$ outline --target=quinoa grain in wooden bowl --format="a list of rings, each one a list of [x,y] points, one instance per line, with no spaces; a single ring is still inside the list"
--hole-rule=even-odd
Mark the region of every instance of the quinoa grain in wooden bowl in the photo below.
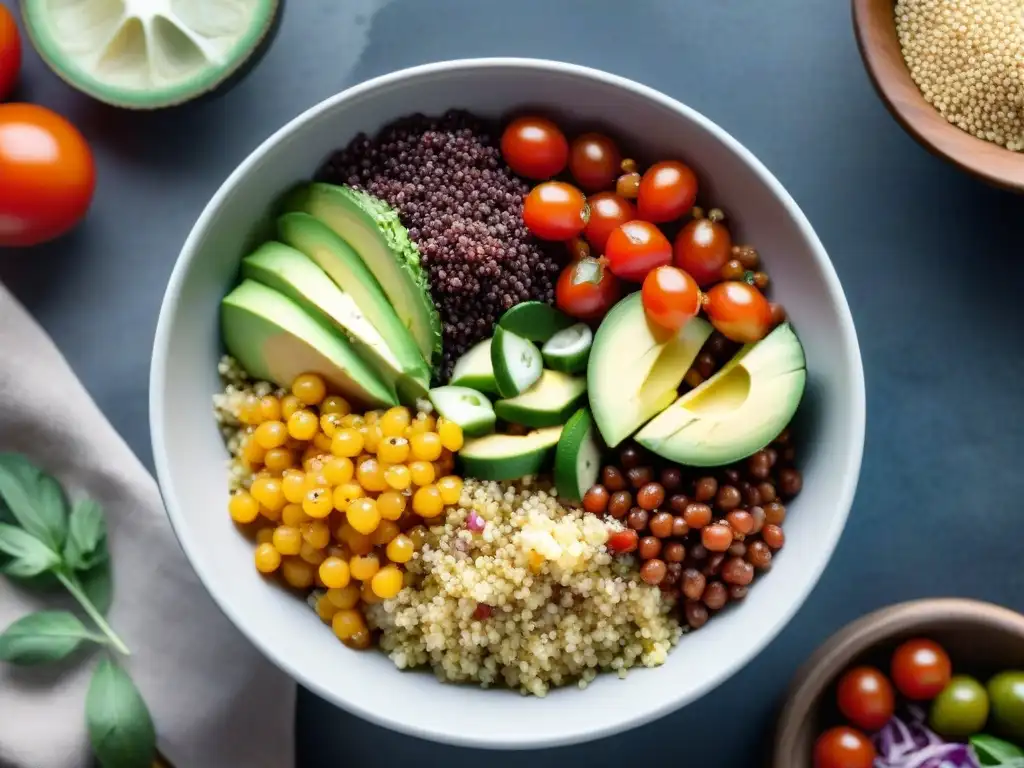
[[[926,148],[990,184],[1016,191],[1024,190],[1024,71],[1016,57],[1024,45],[1024,25],[1017,0],[853,0],[854,29],[866,69],[883,101],[900,124]]]

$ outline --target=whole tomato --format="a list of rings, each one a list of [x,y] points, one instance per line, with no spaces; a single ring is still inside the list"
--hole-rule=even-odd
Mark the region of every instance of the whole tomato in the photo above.
[[[894,684],[903,696],[914,701],[931,700],[946,688],[952,677],[951,659],[946,651],[934,641],[924,638],[914,638],[904,642],[894,652],[891,661],[891,673]]]
[[[895,696],[892,684],[879,669],[863,666],[854,668],[846,672],[839,681],[837,695],[837,702],[840,712],[854,725],[866,731],[875,731],[880,729],[893,717],[895,706]]]
[[[814,768],[872,768],[877,754],[871,742],[863,733],[849,727],[839,726],[824,732],[817,739],[814,750]]]
[[[556,305],[559,309],[572,317],[585,321],[595,321],[603,317],[619,298],[621,293],[619,281],[607,266],[601,260],[590,257],[584,257],[565,267],[556,285]]]
[[[14,18],[10,11],[4,6],[0,6],[0,101],[8,97],[13,89],[18,76],[21,64],[21,44],[18,29]]]
[[[66,119],[47,109],[36,105],[15,103],[0,106],[0,241],[0,247],[30,246],[51,240],[67,232],[83,218],[89,208],[95,188],[95,168],[92,154],[83,136]]]

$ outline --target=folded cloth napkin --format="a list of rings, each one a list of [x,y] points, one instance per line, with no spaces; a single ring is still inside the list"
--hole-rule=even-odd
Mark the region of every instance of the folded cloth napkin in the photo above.
[[[176,768],[288,768],[294,765],[294,683],[265,660],[221,614],[196,578],[170,529],[156,484],[95,405],[54,345],[18,302],[0,284],[0,450],[24,453],[63,484],[70,495],[87,494],[105,509],[114,579],[114,598],[108,619],[133,653],[123,661],[147,703],[155,724],[160,752]],[[13,667],[0,663],[0,765],[16,768],[77,768],[91,765],[84,716],[84,699],[94,660],[77,654],[69,663],[42,667]],[[0,630],[27,613],[54,605],[53,596],[22,590],[0,576]]]

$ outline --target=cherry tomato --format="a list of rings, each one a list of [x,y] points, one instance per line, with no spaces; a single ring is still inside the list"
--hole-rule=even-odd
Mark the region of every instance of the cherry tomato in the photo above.
[[[598,253],[603,253],[608,237],[614,229],[628,221],[636,219],[636,210],[633,204],[624,198],[612,192],[602,192],[589,197],[588,202],[590,209],[590,218],[584,230],[584,237]]]
[[[846,672],[839,681],[837,693],[837,701],[840,712],[854,725],[866,731],[875,731],[880,729],[893,717],[895,706],[895,697],[892,685],[881,671],[872,667],[857,667]]]
[[[671,263],[672,253],[671,244],[657,226],[646,221],[634,220],[623,224],[612,231],[606,242],[604,255],[608,260],[611,270],[617,277],[634,282],[642,282],[651,269]]]
[[[611,188],[620,172],[621,154],[612,139],[604,135],[596,133],[587,133],[576,138],[571,144],[569,159],[569,169],[579,186],[586,191],[594,192]]]
[[[0,6],[0,100],[6,98],[13,90],[21,65],[21,46],[18,28],[12,13],[4,6]]]
[[[948,685],[952,675],[951,660],[945,650],[935,642],[924,638],[907,640],[895,650],[891,660],[891,676],[896,687],[902,695],[911,700],[920,701],[933,699]]]
[[[728,228],[720,221],[709,218],[695,218],[686,224],[677,234],[674,245],[674,260],[676,265],[690,273],[701,287],[706,287],[722,279],[723,268],[731,259],[732,242]]]
[[[644,173],[641,179],[638,192],[638,210],[641,218],[654,223],[668,222],[677,219],[692,209],[696,201],[698,186],[696,176],[690,168],[682,163],[674,161],[664,161],[653,165]]]
[[[700,290],[691,276],[684,271],[672,266],[661,266],[650,271],[644,280],[642,287],[642,302],[648,318],[653,322],[671,331],[677,331],[699,312],[700,306]]]
[[[82,135],[64,118],[43,107],[27,104],[0,104],[0,240],[0,246],[29,246],[50,240],[68,231],[85,215],[91,202],[95,185],[95,172],[92,154]]]
[[[863,733],[848,727],[835,727],[821,734],[816,741],[814,751],[814,768],[872,768],[877,755],[873,745]]]
[[[592,321],[601,319],[617,301],[621,294],[619,282],[601,260],[590,257],[585,257],[565,267],[556,285],[556,305],[561,311],[580,320]]]
[[[632,529],[626,529],[624,530],[616,531],[610,534],[606,545],[613,554],[622,554],[634,551],[638,545],[638,535],[636,531]]]
[[[589,219],[589,209],[586,199],[581,191],[569,184],[555,181],[548,181],[540,184],[533,188],[525,200],[522,215],[525,224],[532,234],[544,240],[569,240],[582,232]]]
[[[542,180],[550,179],[565,169],[569,155],[568,143],[564,134],[553,121],[537,116],[525,116],[514,119],[506,128],[501,139],[501,152],[507,164],[518,175],[533,179]]]
[[[714,327],[725,336],[733,341],[741,343],[753,343],[763,338],[772,327],[772,313],[769,303],[757,288],[740,281],[724,281],[713,286],[707,291],[704,306],[706,312]]]

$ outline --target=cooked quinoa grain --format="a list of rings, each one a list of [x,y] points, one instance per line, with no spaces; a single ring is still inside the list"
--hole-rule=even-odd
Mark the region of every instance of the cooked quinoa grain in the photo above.
[[[408,565],[411,583],[397,597],[370,607],[367,619],[381,631],[380,645],[400,669],[429,665],[440,680],[509,686],[526,694],[545,695],[550,688],[575,683],[584,688],[602,670],[617,670],[622,677],[631,666],[659,666],[682,634],[671,597],[643,583],[629,558],[614,559],[605,548],[609,530],[616,527],[580,510],[563,508],[546,486],[527,479],[515,485],[466,479],[459,507],[451,509],[443,525],[430,530],[425,546]]]
[[[498,136],[491,125],[463,111],[452,111],[437,119],[415,114],[385,127],[376,139],[361,134],[335,155],[319,170],[319,180],[361,188],[395,207],[419,250],[442,322],[444,351],[440,374],[447,378],[455,362],[471,345],[490,335],[500,315],[515,304],[530,300],[553,301],[555,283],[564,257],[559,246],[545,244],[530,235],[521,219],[522,207],[529,185],[512,174],[501,157]]]
[[[895,8],[896,25],[903,53],[913,78],[927,100],[954,125],[978,137],[1016,151],[1024,150],[1024,67],[1020,58],[1024,47],[1024,22],[1020,0],[897,0]]]

